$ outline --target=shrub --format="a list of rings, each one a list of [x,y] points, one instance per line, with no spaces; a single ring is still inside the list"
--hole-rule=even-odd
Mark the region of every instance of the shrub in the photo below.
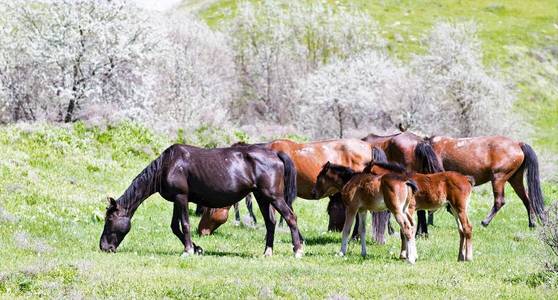
[[[340,6],[336,8],[324,1],[301,2],[280,0],[276,1],[267,0],[256,4],[245,2],[238,5],[237,15],[223,25],[233,40],[233,46],[236,52],[235,60],[242,86],[243,96],[235,105],[235,116],[245,121],[258,117],[281,123],[290,119],[290,112],[289,108],[292,104],[293,89],[298,81],[310,72],[336,58],[345,58],[366,49],[381,48],[386,44],[379,36],[376,23],[369,15],[358,11],[357,9]]]

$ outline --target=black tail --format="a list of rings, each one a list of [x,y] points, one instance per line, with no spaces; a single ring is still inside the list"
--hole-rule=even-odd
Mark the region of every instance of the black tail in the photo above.
[[[383,162],[387,163],[388,161],[386,154],[382,149],[375,146],[372,149],[372,161],[375,163]]]
[[[410,187],[411,187],[412,192],[413,194],[417,192],[419,189],[416,182],[412,179],[408,179],[406,182],[406,184]]]
[[[527,178],[528,192],[530,203],[540,221],[545,222],[546,218],[544,206],[544,200],[540,184],[539,171],[538,161],[537,156],[533,149],[528,144],[522,143],[520,146],[524,154],[524,158],[523,165],[527,171]]]
[[[385,236],[385,232],[391,215],[390,211],[384,211],[382,212],[372,212],[372,234],[374,241],[380,244],[385,244],[386,241]]]
[[[278,152],[278,156],[282,161],[284,165],[284,181],[285,189],[284,193],[285,195],[285,200],[291,209],[292,205],[297,195],[296,176],[296,169],[293,162],[287,154],[283,152]]]
[[[427,174],[432,173],[443,172],[444,170],[438,160],[437,156],[429,142],[424,142],[424,141],[417,144],[415,148],[415,158],[422,162],[421,173]]]
[[[385,244],[386,241],[385,236],[385,232],[391,215],[389,211],[382,212],[372,212],[372,235],[374,240],[379,244]],[[372,161],[374,164],[381,163],[388,163],[387,156],[383,149],[374,146],[372,149]],[[368,166],[371,167],[371,165]]]
[[[473,186],[474,188],[475,184],[475,180],[473,176],[466,176],[468,180],[472,187]]]

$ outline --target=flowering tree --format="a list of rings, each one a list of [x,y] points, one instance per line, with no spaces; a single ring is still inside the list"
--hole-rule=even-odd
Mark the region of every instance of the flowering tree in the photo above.
[[[155,106],[157,114],[175,120],[182,128],[193,128],[203,125],[223,125],[223,122],[227,121],[232,102],[239,92],[239,87],[236,75],[234,61],[234,55],[228,40],[224,34],[210,30],[205,24],[196,21],[193,17],[181,14],[166,16],[164,36],[165,41],[162,45],[162,50],[154,65],[156,74],[157,82],[154,95],[158,100]]]
[[[95,102],[121,102],[141,99],[144,93],[144,85],[142,81],[145,69],[141,66],[148,60],[156,41],[150,35],[151,29],[140,11],[123,0],[79,1],[60,0],[52,1],[18,1],[3,4],[2,33],[0,44],[0,77],[3,94],[3,108],[11,112],[11,120],[35,119],[38,113],[42,113],[49,117],[69,122],[75,118],[76,111],[85,104]]]
[[[257,4],[245,1],[239,5],[236,16],[225,25],[233,41],[233,46],[236,52],[236,62],[243,90],[243,98],[236,104],[237,112],[235,116],[249,118],[257,116],[282,123],[290,119],[293,91],[298,81],[320,66],[329,62],[334,58],[345,58],[366,49],[384,47],[384,42],[377,33],[377,25],[371,17],[354,9],[340,6],[335,10],[327,2],[272,1],[268,0]]]

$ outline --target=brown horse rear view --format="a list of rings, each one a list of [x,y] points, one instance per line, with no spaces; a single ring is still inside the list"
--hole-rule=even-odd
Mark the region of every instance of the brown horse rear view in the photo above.
[[[365,168],[363,172],[377,175],[389,174],[395,172],[412,178],[417,184],[418,190],[414,195],[415,200],[409,209],[411,216],[415,210],[436,210],[448,204],[449,204],[457,223],[460,236],[460,243],[458,255],[458,261],[469,261],[473,259],[472,236],[472,226],[469,220],[467,210],[470,197],[474,183],[474,179],[470,176],[466,176],[456,172],[450,171],[431,174],[423,174],[412,172],[407,172],[405,168],[399,164],[383,162],[374,162]]]
[[[389,174],[381,176],[361,173],[355,173],[352,169],[327,162],[323,167],[317,178],[317,182],[313,189],[313,193],[322,196],[341,191],[342,200],[346,207],[345,220],[342,236],[341,256],[346,254],[348,240],[354,219],[359,213],[359,228],[361,244],[361,255],[366,257],[366,222],[367,210],[376,212],[389,210],[395,217],[402,231],[402,244],[400,257],[405,259],[410,263],[415,263],[417,256],[414,234],[414,226],[408,210],[412,200],[412,193],[411,188],[415,187],[413,182],[402,176],[395,174]]]
[[[431,145],[434,150],[438,164],[443,165],[443,169],[454,171],[474,177],[476,184],[480,185],[490,181],[492,185],[494,197],[494,204],[492,210],[482,222],[483,226],[488,226],[491,221],[499,210],[505,204],[504,193],[504,187],[506,182],[510,183],[517,194],[523,202],[528,214],[529,226],[535,227],[534,219],[537,217],[544,222],[544,201],[540,185],[537,155],[527,143],[517,142],[502,136],[486,136],[482,137],[464,138],[434,137],[427,139],[424,143]],[[528,195],[524,186],[523,177],[526,170],[527,172]]]

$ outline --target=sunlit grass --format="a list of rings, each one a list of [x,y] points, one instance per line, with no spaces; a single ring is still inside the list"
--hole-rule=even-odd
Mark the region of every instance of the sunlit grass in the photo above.
[[[0,275],[0,297],[35,297],[216,298],[322,298],[330,296],[346,296],[354,298],[404,297],[451,298],[479,298],[488,296],[511,298],[552,298],[558,291],[552,282],[538,279],[547,255],[537,238],[536,231],[528,229],[525,208],[509,188],[506,205],[488,228],[482,228],[479,223],[493,204],[489,189],[475,189],[471,207],[471,218],[474,225],[474,262],[457,263],[458,236],[453,218],[444,211],[436,214],[436,226],[431,229],[431,238],[418,240],[419,260],[414,267],[398,259],[400,240],[396,237],[389,238],[388,243],[381,246],[368,241],[368,258],[361,259],[359,243],[350,243],[347,258],[334,256],[340,246],[340,233],[324,232],[327,226],[326,201],[296,200],[295,205],[300,227],[306,239],[305,257],[299,260],[293,257],[290,235],[286,229],[278,228],[273,258],[262,258],[265,231],[258,211],[258,226],[254,229],[227,223],[213,236],[202,238],[194,237],[195,242],[205,248],[206,256],[180,259],[182,247],[169,228],[173,206],[158,196],[151,197],[137,211],[131,231],[116,254],[100,253],[98,246],[106,195],[117,196],[125,189],[132,179],[155,155],[133,150],[147,147],[157,154],[172,142],[167,138],[156,137],[131,123],[106,130],[89,130],[80,124],[66,128],[46,126],[0,128]],[[545,184],[544,188],[548,201],[558,197],[558,186]],[[30,162],[43,158],[43,163],[35,165]],[[192,223],[197,227],[198,217],[192,217]],[[243,214],[248,213],[241,204]]]

